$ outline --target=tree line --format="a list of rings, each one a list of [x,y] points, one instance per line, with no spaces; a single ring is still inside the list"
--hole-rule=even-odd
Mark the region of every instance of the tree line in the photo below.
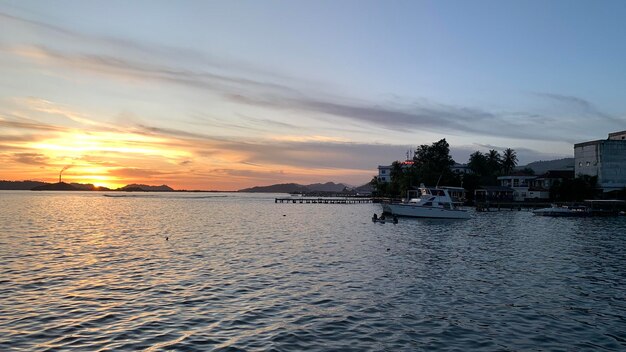
[[[411,163],[393,161],[390,174],[391,182],[380,182],[376,176],[372,179],[371,183],[379,196],[396,197],[402,197],[412,187],[420,184],[431,185],[440,185],[462,187],[472,193],[479,185],[496,185],[498,176],[505,175],[513,171],[518,161],[516,153],[512,148],[505,149],[501,155],[496,149],[483,154],[479,150],[471,154],[467,164],[472,173],[452,172],[455,162],[450,155],[449,145],[444,138],[429,145],[424,144],[417,147]],[[533,173],[529,168],[526,172]]]
[[[422,145],[418,146],[410,163],[394,161],[391,167],[391,182],[381,182],[376,175],[371,181],[376,196],[391,197],[404,197],[410,188],[422,184],[432,186],[439,185],[444,186],[463,187],[467,192],[467,199],[473,200],[474,190],[481,186],[491,186],[498,185],[497,177],[511,174],[516,168],[518,160],[515,150],[508,148],[501,153],[492,149],[485,153],[477,151],[471,154],[467,163],[470,173],[452,172],[455,162],[450,155],[449,145],[444,138],[429,145]],[[597,177],[580,175],[576,178],[563,180],[552,185],[550,189],[550,200],[563,201],[577,201],[594,198],[597,193]],[[528,167],[517,171],[524,175],[534,176],[534,171]],[[626,197],[626,188],[617,197]]]

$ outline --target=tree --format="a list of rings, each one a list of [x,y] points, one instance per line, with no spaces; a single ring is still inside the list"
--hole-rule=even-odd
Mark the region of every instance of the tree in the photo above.
[[[499,174],[499,173],[501,169],[501,157],[498,151],[492,149],[488,152],[486,156],[487,166],[490,173],[490,174],[495,175]]]
[[[449,153],[450,152],[449,145],[444,138],[430,145],[421,145],[417,148],[413,159],[414,165],[415,176],[418,182],[431,185],[436,185],[437,183],[449,185],[457,183],[458,177],[451,172],[451,168],[455,163]]]
[[[508,148],[504,150],[501,163],[502,165],[502,170],[505,175],[510,174],[514,169],[517,164],[518,161],[516,153],[513,149],[509,148]]]
[[[473,173],[477,175],[485,175],[487,172],[487,160],[484,154],[483,155],[479,150],[471,154],[468,162],[468,166]]]
[[[526,167],[521,170],[520,169],[520,173],[524,174],[525,175],[531,176],[535,175],[535,171],[532,168]]]

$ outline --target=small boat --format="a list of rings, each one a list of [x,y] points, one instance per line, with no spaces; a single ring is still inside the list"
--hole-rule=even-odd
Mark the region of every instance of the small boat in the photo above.
[[[395,216],[401,216],[427,218],[458,219],[466,219],[470,218],[470,214],[465,210],[459,209],[454,203],[447,190],[442,188],[434,187],[427,187],[420,185],[418,198],[409,199],[407,202],[401,203],[382,204],[383,212],[392,214]]]
[[[552,203],[551,207],[538,209],[534,210],[533,214],[537,216],[563,217],[582,217],[591,216],[592,212],[590,208],[586,206],[558,206]]]

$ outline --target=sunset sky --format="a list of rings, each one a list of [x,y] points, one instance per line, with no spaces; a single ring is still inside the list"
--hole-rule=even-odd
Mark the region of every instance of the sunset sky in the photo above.
[[[234,190],[250,186],[289,182],[308,183],[334,181],[358,186],[371,180],[377,166],[404,158],[407,150],[447,138],[455,161],[464,163],[474,150],[515,148],[521,163],[573,156],[573,143],[605,138],[609,132],[626,130],[626,1],[613,1],[231,1],[6,1],[0,1],[0,179],[56,181],[60,170],[67,166],[63,180],[115,187],[131,183],[166,184],[179,189]]]

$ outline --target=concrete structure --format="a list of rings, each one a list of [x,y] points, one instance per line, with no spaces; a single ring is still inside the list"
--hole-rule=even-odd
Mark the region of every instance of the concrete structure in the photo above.
[[[581,175],[598,176],[598,187],[606,192],[623,189],[626,185],[626,130],[620,132],[610,133],[607,140],[599,140],[580,143],[574,145],[575,167],[575,175]]]

